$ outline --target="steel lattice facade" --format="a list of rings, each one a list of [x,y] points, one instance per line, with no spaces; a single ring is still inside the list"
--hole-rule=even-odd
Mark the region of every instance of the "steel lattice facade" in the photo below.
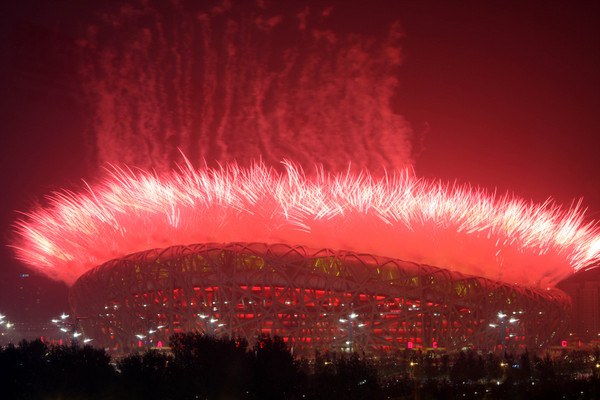
[[[366,351],[440,347],[455,349],[469,346],[491,349],[500,343],[501,331],[489,325],[497,322],[500,311],[519,320],[510,327],[510,345],[538,348],[556,340],[563,327],[570,305],[569,297],[558,289],[544,290],[521,287],[425,265],[347,251],[317,250],[281,244],[247,243],[209,243],[145,251],[105,263],[81,276],[71,289],[70,298],[74,312],[80,317],[86,336],[94,338],[99,345],[128,347],[138,342],[136,335],[148,335],[148,331],[157,331],[146,339],[155,345],[160,339],[165,344],[171,334],[182,331],[202,331],[213,334],[247,338],[251,344],[260,333],[284,337],[295,352],[308,352],[317,349],[339,350],[351,348]]]

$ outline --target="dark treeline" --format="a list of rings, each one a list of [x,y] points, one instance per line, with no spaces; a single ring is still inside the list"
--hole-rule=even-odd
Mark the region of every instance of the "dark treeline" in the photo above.
[[[170,339],[171,353],[152,351],[136,353],[112,362],[110,356],[103,350],[85,346],[49,346],[39,341],[23,341],[17,346],[10,345],[0,350],[0,399],[229,399],[349,399],[382,398],[382,390],[378,384],[375,369],[357,356],[339,357],[332,361],[322,360],[316,373],[308,372],[315,366],[295,359],[281,338],[261,337],[251,349],[246,341],[217,338],[201,334],[190,333],[174,335]]]
[[[453,354],[425,353],[411,352],[392,359],[387,359],[378,364],[379,376],[388,377],[379,380],[388,399],[541,399],[600,399],[600,355],[598,351],[563,351],[562,355],[552,358],[547,354],[541,357],[526,351],[518,355],[508,354],[504,360],[498,355],[491,353],[483,354],[470,350]]]
[[[190,333],[174,335],[170,338],[171,353],[149,351],[114,360],[103,350],[85,346],[48,346],[40,341],[22,342],[17,346],[11,345],[0,350],[0,398],[7,399],[257,399],[513,399],[600,399],[600,361],[598,352],[570,352],[554,359],[547,356],[540,358],[527,352],[517,356],[508,355],[504,361],[492,354],[482,355],[472,351],[452,355],[409,351],[380,359],[330,353],[317,354],[309,360],[294,358],[282,339],[263,336],[251,347],[243,340],[217,338],[201,334]]]

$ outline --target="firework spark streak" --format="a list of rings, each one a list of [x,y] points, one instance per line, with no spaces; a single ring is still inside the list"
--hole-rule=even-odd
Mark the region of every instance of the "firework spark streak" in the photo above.
[[[130,253],[173,245],[209,242],[256,242],[298,244],[318,248],[341,249],[384,256],[433,265],[511,283],[548,288],[571,273],[600,260],[600,231],[596,223],[586,223],[579,203],[570,209],[563,209],[550,201],[537,205],[507,195],[500,197],[466,186],[451,186],[419,179],[405,171],[376,180],[366,172],[331,174],[321,171],[308,177],[299,166],[284,161],[285,173],[279,173],[258,162],[248,169],[231,164],[218,169],[193,169],[189,163],[168,175],[159,176],[146,172],[117,167],[110,168],[104,181],[80,193],[64,192],[51,194],[49,206],[29,213],[16,223],[17,239],[14,244],[18,259],[51,277],[71,284],[84,272],[104,262]]]

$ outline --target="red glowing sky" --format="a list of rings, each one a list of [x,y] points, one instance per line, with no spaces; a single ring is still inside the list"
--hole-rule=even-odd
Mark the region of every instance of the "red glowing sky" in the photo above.
[[[406,36],[402,41],[404,61],[398,72],[399,89],[392,106],[412,125],[415,135],[414,147],[415,169],[419,176],[472,184],[501,192],[509,190],[524,198],[540,202],[551,196],[562,204],[582,196],[590,218],[600,219],[600,157],[600,51],[600,7],[577,4],[550,5],[543,2],[463,2],[459,5],[449,5],[444,2],[360,2],[332,1],[342,23],[368,32],[398,19]],[[82,177],[93,181],[96,167],[87,149],[90,137],[86,130],[87,105],[80,100],[78,87],[70,76],[73,72],[69,58],[60,52],[64,43],[71,43],[92,13],[71,0],[42,5],[32,0],[1,6],[2,23],[0,27],[2,103],[2,137],[4,142],[1,181],[3,187],[1,229],[6,239],[15,216],[14,210],[27,210],[51,190],[63,187],[77,188]],[[0,271],[0,312],[16,312],[22,305],[13,299],[19,294],[17,274],[29,271],[13,260],[9,251],[3,248],[0,254],[3,267]],[[48,293],[41,295],[62,306],[65,297],[53,298],[49,292],[65,289],[38,278]]]

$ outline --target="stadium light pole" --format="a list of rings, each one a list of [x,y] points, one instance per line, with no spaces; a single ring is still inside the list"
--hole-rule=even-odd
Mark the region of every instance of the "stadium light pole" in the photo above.
[[[4,325],[6,329],[6,334],[9,334],[9,330],[14,324],[9,321],[4,319],[6,316],[2,314],[0,314],[0,325]],[[12,342],[10,335],[8,335],[9,344],[10,343]],[[5,334],[3,331],[2,336],[6,335]]]
[[[500,320],[500,324],[489,323],[489,326],[495,328],[499,326],[500,328],[502,348],[502,361],[506,360],[505,359],[506,347],[506,335],[507,323],[514,323],[520,320],[513,317],[507,319],[507,315],[500,311],[497,315],[498,319]]]
[[[208,332],[210,336],[215,336],[216,332],[216,328],[219,328],[224,326],[226,324],[222,323],[219,323],[218,319],[205,314],[201,314],[197,316],[202,319],[207,321],[204,325],[208,328]],[[215,326],[216,323],[216,327]]]
[[[66,343],[65,338],[65,334],[69,332],[69,330],[66,326],[71,324],[68,321],[69,315],[63,312],[58,318],[55,318],[50,321],[55,324],[59,329],[61,332],[61,336],[60,341],[61,345],[65,345]]]
[[[165,327],[163,325],[159,325],[159,326],[149,329],[148,332],[147,338],[148,348],[151,349],[153,344],[154,336],[154,334],[158,332]]]
[[[71,344],[76,344],[79,339],[78,338],[83,335],[83,332],[79,332],[78,329],[79,321],[83,319],[88,319],[88,317],[82,316],[71,318],[74,322],[69,322],[70,315],[63,313],[60,318],[56,318],[51,320],[60,330],[62,333],[61,341],[65,344],[65,334],[70,332],[71,340]],[[84,336],[83,341],[84,343],[88,343],[93,339],[89,339]]]
[[[358,316],[359,315],[353,312],[352,312],[346,319],[342,318],[338,320],[342,323],[347,323],[348,325],[346,329],[348,334],[348,339],[346,343],[347,344],[350,351],[351,352],[355,351],[354,350],[354,325],[355,321]],[[361,323],[362,324],[358,324],[358,327],[362,327],[366,325]]]

